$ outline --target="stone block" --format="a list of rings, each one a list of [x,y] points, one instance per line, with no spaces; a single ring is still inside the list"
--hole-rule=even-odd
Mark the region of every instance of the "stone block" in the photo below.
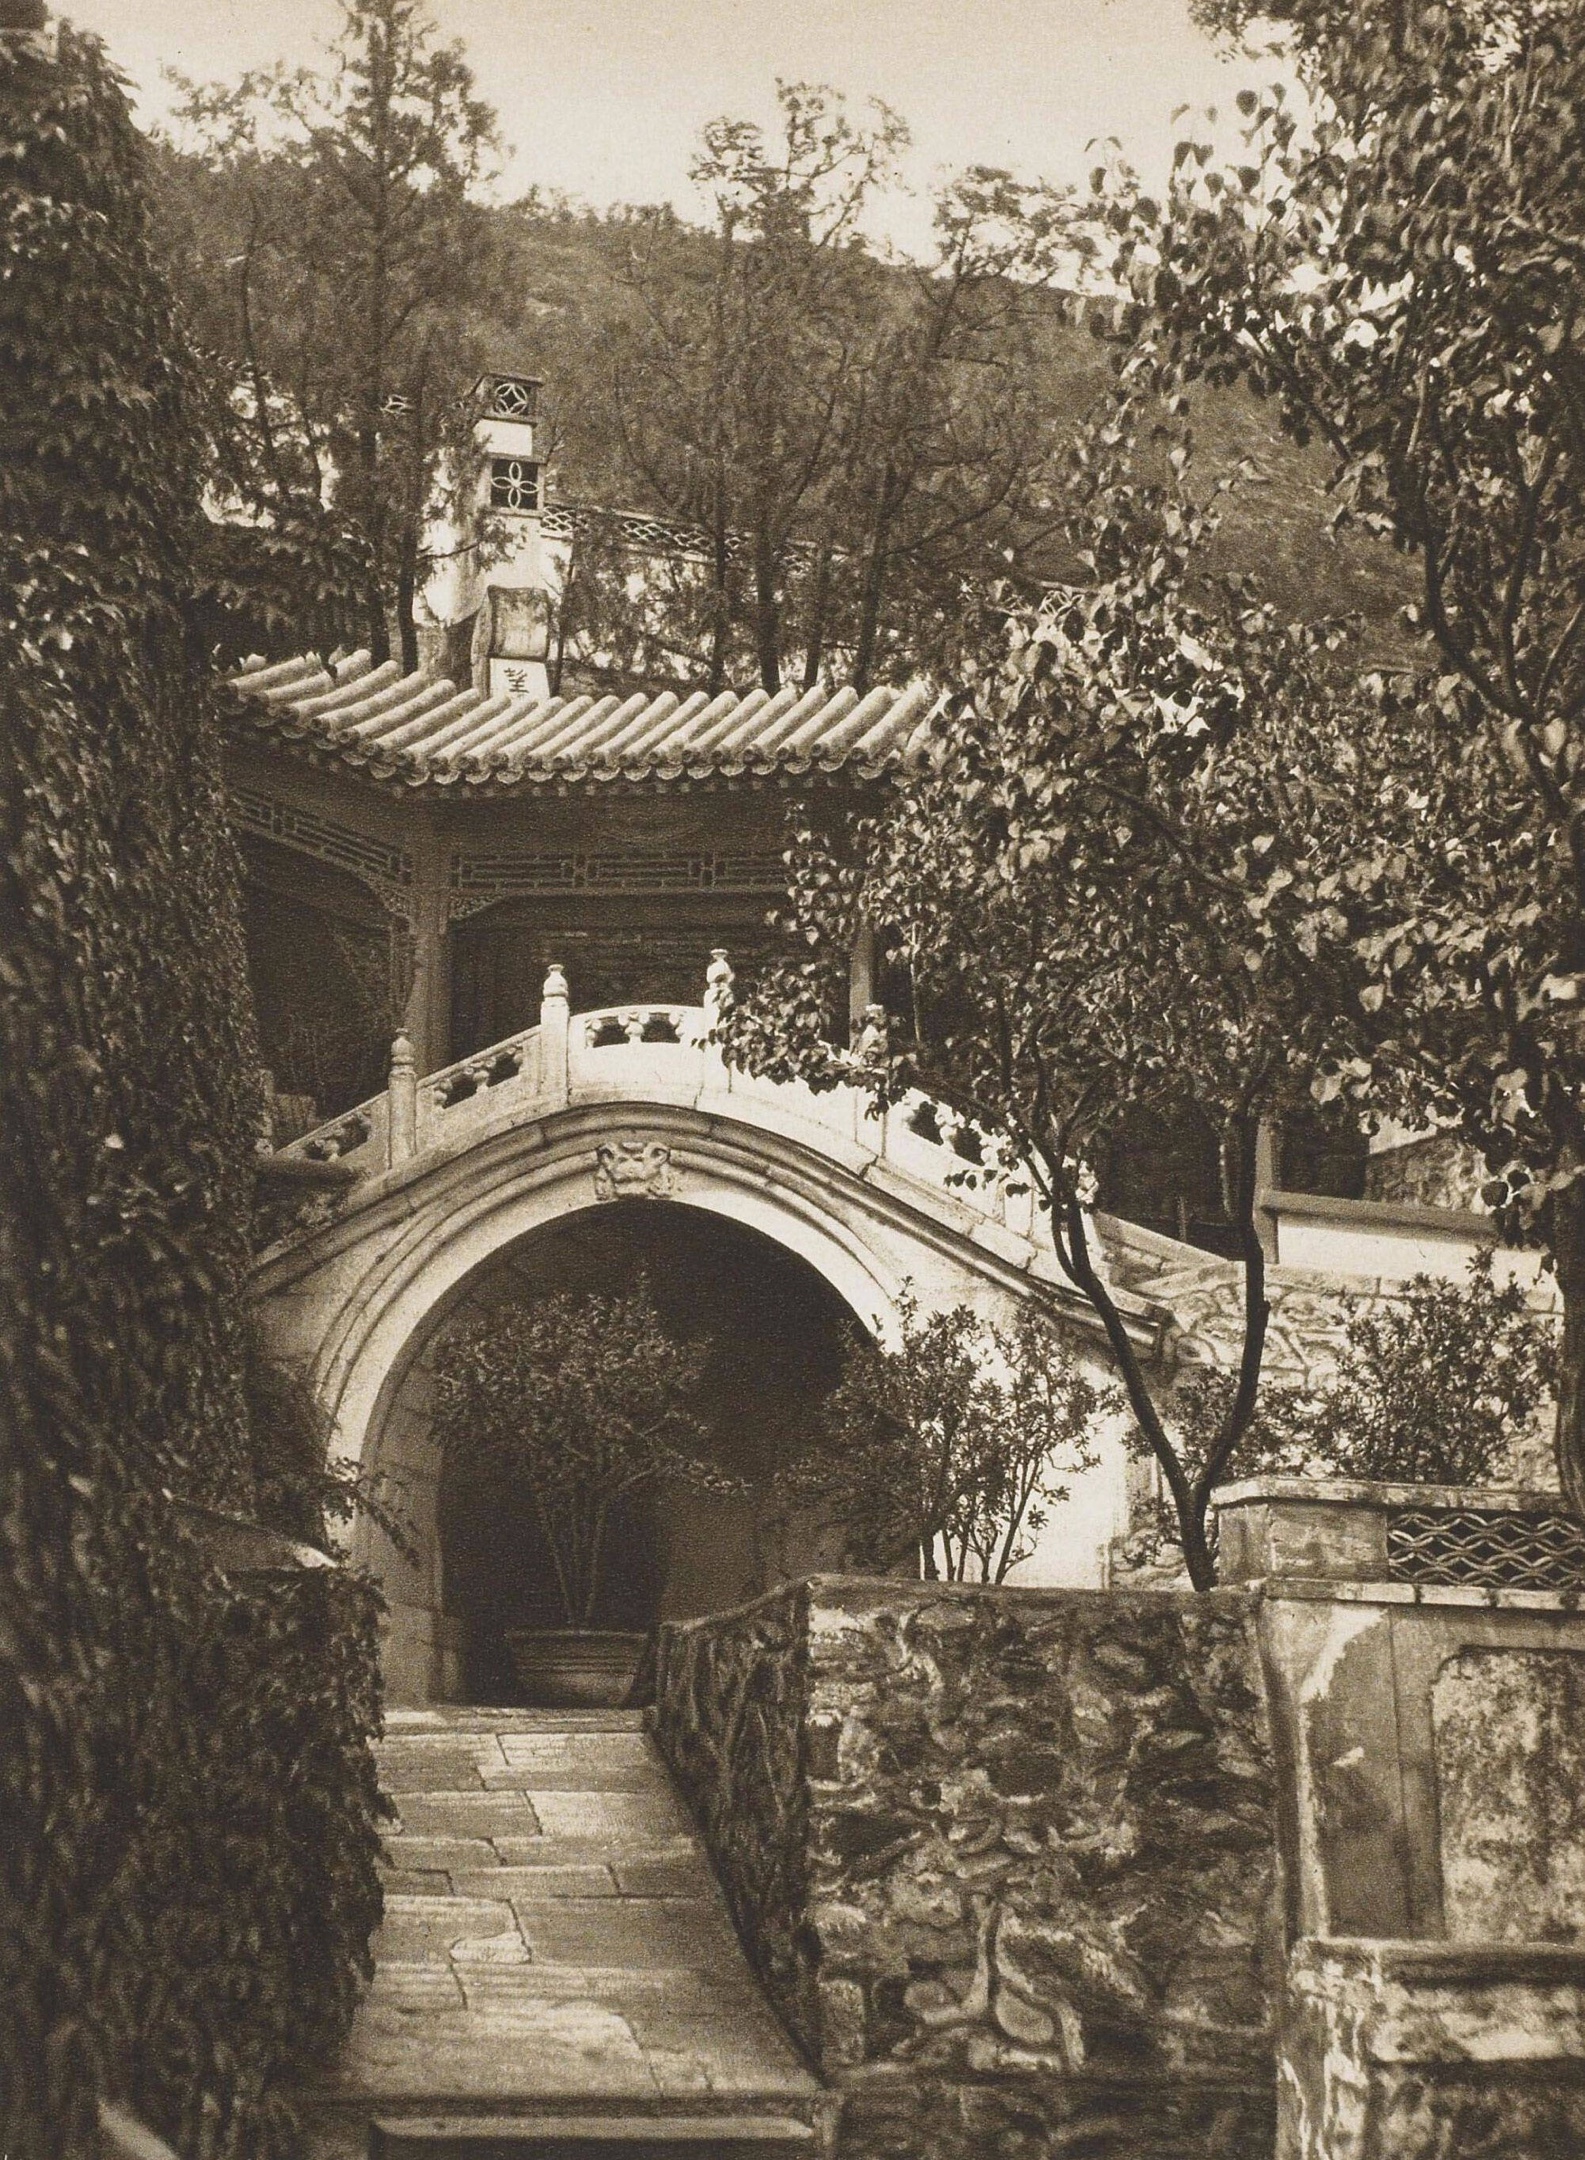
[[[1577,1941],[1585,1936],[1585,1650],[1469,1648],[1448,1659],[1434,1681],[1432,1700],[1444,1905],[1448,1935],[1459,1942]]]
[[[737,1949],[724,1915],[714,1901],[671,1899],[544,1899],[519,1896],[513,1902],[519,1925],[536,1958],[552,1963],[579,1966],[642,1968],[692,1968],[707,1971]]]
[[[462,1897],[511,1898],[529,1900],[575,1898],[616,1898],[619,1889],[609,1868],[595,1864],[578,1865],[512,1866],[498,1864],[492,1869],[454,1872],[450,1879],[455,1893]]]
[[[537,1812],[522,1792],[450,1791],[403,1792],[394,1796],[402,1833],[447,1838],[493,1839],[499,1837],[520,1838],[537,1835],[542,1827]]]
[[[1278,2160],[1560,2160],[1585,2150],[1585,1952],[1549,1945],[1478,1948],[1442,1944],[1305,1940],[1292,1953],[1279,2070]]]
[[[453,1961],[526,1962],[527,1955],[510,1903],[448,1895],[386,1895],[385,1917],[374,1944],[375,1957],[382,1971],[403,1965],[437,1965]]]

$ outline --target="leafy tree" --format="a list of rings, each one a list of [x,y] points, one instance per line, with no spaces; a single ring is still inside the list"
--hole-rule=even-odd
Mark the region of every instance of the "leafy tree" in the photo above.
[[[1079,1367],[1058,1328],[1030,1302],[1023,1307],[1011,1332],[985,1324],[965,1305],[923,1319],[915,1299],[902,1299],[900,1340],[891,1348],[856,1336],[848,1345],[840,1380],[824,1403],[811,1447],[776,1478],[778,1496],[784,1504],[840,1538],[846,1561],[880,1572],[912,1558],[928,1579],[969,1580],[1000,1583],[1031,1551],[1049,1506],[1067,1497],[1062,1476],[1094,1464],[1088,1436],[1105,1398]]]
[[[891,1104],[918,1088],[969,1121],[982,1175],[1030,1178],[1051,1217],[1060,1263],[1103,1322],[1136,1423],[1168,1481],[1195,1585],[1215,1576],[1204,1528],[1210,1494],[1252,1417],[1268,1314],[1254,1206],[1259,1125],[1307,1096],[1315,1076],[1350,1043],[1347,952],[1310,940],[1292,865],[1346,799],[1315,776],[1335,767],[1340,685],[1321,636],[1278,626],[1245,586],[1197,597],[1192,575],[1213,515],[1187,492],[1188,445],[1174,443],[1160,483],[1135,475],[1135,394],[1127,388],[1082,436],[1066,481],[1067,538],[1092,579],[982,624],[978,658],[938,721],[927,755],[839,845],[798,834],[787,923],[801,948],[747,995],[726,1025],[727,1054],[750,1067],[824,1087],[848,1082]],[[1180,1461],[1092,1235],[1092,1164],[1125,1114],[1169,1116],[1191,1104],[1214,1121],[1244,1272],[1244,1341],[1237,1387],[1216,1446],[1196,1472]],[[831,1040],[854,939],[870,923],[911,1011],[889,1034],[873,1029],[850,1051]]]
[[[495,115],[477,97],[459,43],[438,44],[421,0],[343,0],[341,29],[324,72],[277,65],[224,86],[185,85],[165,187],[165,226],[211,366],[212,491],[233,520],[221,562],[222,595],[279,619],[300,640],[304,625],[335,631],[351,610],[378,660],[388,657],[393,613],[406,668],[418,664],[411,600],[427,569],[422,540],[426,513],[442,456],[465,441],[471,417],[459,401],[483,364],[480,293],[488,291],[493,239],[477,190],[497,145]]]
[[[864,244],[863,214],[890,181],[907,129],[884,107],[859,126],[829,89],[781,84],[782,134],[773,145],[750,123],[723,119],[709,127],[693,174],[713,209],[710,240],[665,211],[647,214],[633,227],[627,311],[607,328],[593,403],[608,415],[625,486],[695,535],[691,552],[657,566],[661,590],[615,591],[593,644],[615,650],[636,642],[627,623],[641,617],[656,661],[705,676],[713,689],[750,668],[771,691],[795,665],[809,688],[839,654],[861,688],[893,652],[912,665],[955,604],[964,574],[1000,574],[1043,522],[1034,509],[1050,451],[1052,404],[1036,361],[1037,329],[1056,312],[1047,290],[1058,269],[1059,197],[982,167],[955,180],[937,201],[935,251],[919,265],[886,264]]]
[[[752,123],[723,119],[708,126],[691,175],[713,207],[715,236],[707,253],[669,216],[649,221],[631,260],[632,317],[614,330],[606,348],[611,408],[628,467],[661,511],[701,531],[705,547],[706,670],[711,690],[724,686],[732,663],[735,625],[746,627],[755,667],[765,688],[779,688],[785,641],[783,614],[791,550],[811,507],[833,484],[840,442],[839,415],[859,362],[863,308],[861,217],[908,137],[898,117],[878,105],[871,126],[855,125],[834,93],[810,85],[778,84],[782,135],[773,147]]]
[[[1240,96],[1248,131],[1244,161],[1224,168],[1207,142],[1180,144],[1173,181],[1162,202],[1100,175],[1101,259],[1134,289],[1136,316],[1186,382],[1244,379],[1275,399],[1288,430],[1324,444],[1334,463],[1338,516],[1389,534],[1416,562],[1421,588],[1412,614],[1432,669],[1425,683],[1383,684],[1372,781],[1354,848],[1316,871],[1342,878],[1329,902],[1369,975],[1360,992],[1371,1039],[1335,1084],[1402,1114],[1454,1123],[1485,1157],[1506,1228],[1545,1244],[1556,1266],[1565,1311],[1556,1425],[1560,1475],[1573,1508],[1585,1513],[1585,1058],[1577,1014],[1585,961],[1585,548],[1585,373],[1581,372],[1582,148],[1576,119],[1585,87],[1585,20],[1576,6],[1521,0],[1492,9],[1458,0],[1409,0],[1377,12],[1320,0],[1289,0],[1276,10],[1310,105],[1303,126],[1279,88]],[[1219,1],[1207,12],[1237,30],[1246,11]]]
[[[678,1343],[665,1332],[644,1283],[620,1295],[559,1293],[538,1301],[496,1306],[468,1317],[445,1339],[437,1355],[436,1432],[447,1452],[527,1499],[547,1544],[568,1628],[593,1627],[602,1592],[610,1533],[622,1511],[670,1480],[711,1491],[736,1492],[740,1486],[693,1453],[705,1432],[694,1405],[711,1342]]]
[[[1064,261],[1062,199],[1048,187],[1023,185],[1001,170],[974,167],[943,188],[935,204],[935,252],[921,264],[901,266],[886,283],[843,423],[839,477],[815,570],[828,584],[812,594],[807,609],[805,676],[811,684],[829,644],[846,648],[853,685],[863,691],[890,658],[906,668],[930,653],[966,579],[994,577],[1036,558],[1047,527],[1049,465],[1056,413],[1042,365],[1041,334],[1057,312],[1048,290]]]

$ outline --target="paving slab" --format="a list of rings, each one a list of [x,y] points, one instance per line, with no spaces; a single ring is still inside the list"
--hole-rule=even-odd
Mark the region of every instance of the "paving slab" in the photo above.
[[[448,1877],[452,1891],[459,1897],[546,1899],[611,1899],[620,1895],[616,1878],[610,1866],[592,1862],[568,1865],[498,1865],[488,1870],[456,1870]]]
[[[650,1790],[550,1790],[536,1786],[528,1789],[525,1796],[542,1832],[548,1836],[613,1842],[658,1836],[690,1836],[692,1824],[669,1786],[656,1786],[652,1778]]]
[[[306,2100],[312,2160],[344,2160],[383,2112],[489,2121],[509,2107],[631,2108],[658,2122],[699,2109],[743,2108],[746,2119],[814,2115],[821,2091],[772,2014],[739,1946],[715,1878],[640,1714],[499,1711],[468,1708],[392,1712],[378,1758],[400,1819],[385,1834],[386,1918],[375,1944],[375,1977],[339,2062]]]
[[[604,1832],[593,1831],[587,1836],[554,1836],[544,1833],[531,1837],[494,1836],[490,1843],[505,1865],[560,1865],[609,1864],[614,1867],[627,1861],[655,1861],[685,1859],[698,1853],[695,1840],[687,1833],[646,1831],[640,1827],[620,1829],[606,1828]]]
[[[708,1864],[697,1850],[691,1849],[669,1856],[613,1855],[611,1869],[621,1894],[637,1897],[709,1897],[715,1893],[715,1881]]]
[[[518,1837],[539,1835],[543,1820],[523,1792],[489,1792],[479,1789],[471,1791],[424,1790],[392,1794],[399,1820],[398,1836],[407,1833],[435,1836],[493,1837],[499,1835]]]
[[[385,1844],[386,1865],[409,1870],[434,1870],[446,1872],[485,1869],[500,1865],[500,1857],[494,1845],[486,1838],[448,1837],[399,1834]]]
[[[712,1901],[677,1899],[540,1899],[515,1896],[511,1907],[534,1959],[564,1964],[627,1968],[708,1969],[742,1955],[722,1909]]]

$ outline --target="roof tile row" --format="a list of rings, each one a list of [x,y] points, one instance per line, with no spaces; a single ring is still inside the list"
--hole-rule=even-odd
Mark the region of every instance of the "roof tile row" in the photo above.
[[[531,792],[547,785],[842,770],[867,778],[906,762],[924,741],[931,699],[926,688],[829,689],[677,694],[537,698],[530,694],[492,696],[425,672],[404,675],[394,661],[376,667],[365,651],[326,666],[309,655],[272,665],[252,664],[232,678],[238,719],[250,733],[406,786]]]

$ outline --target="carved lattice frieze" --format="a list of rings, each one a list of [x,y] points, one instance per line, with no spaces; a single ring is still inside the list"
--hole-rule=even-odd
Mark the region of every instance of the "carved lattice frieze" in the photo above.
[[[502,850],[457,855],[452,864],[450,912],[454,918],[497,899],[527,894],[710,892],[760,892],[785,890],[786,870],[781,854],[767,851],[661,851],[603,853],[572,849],[555,851]]]
[[[1387,1528],[1389,1574],[1395,1579],[1428,1584],[1560,1590],[1585,1586],[1585,1525],[1567,1515],[1477,1508],[1460,1509],[1403,1507],[1389,1510]]]
[[[293,849],[358,877],[394,914],[409,915],[414,877],[414,861],[409,851],[322,815],[253,789],[237,786],[229,792],[236,823],[242,831]]]

